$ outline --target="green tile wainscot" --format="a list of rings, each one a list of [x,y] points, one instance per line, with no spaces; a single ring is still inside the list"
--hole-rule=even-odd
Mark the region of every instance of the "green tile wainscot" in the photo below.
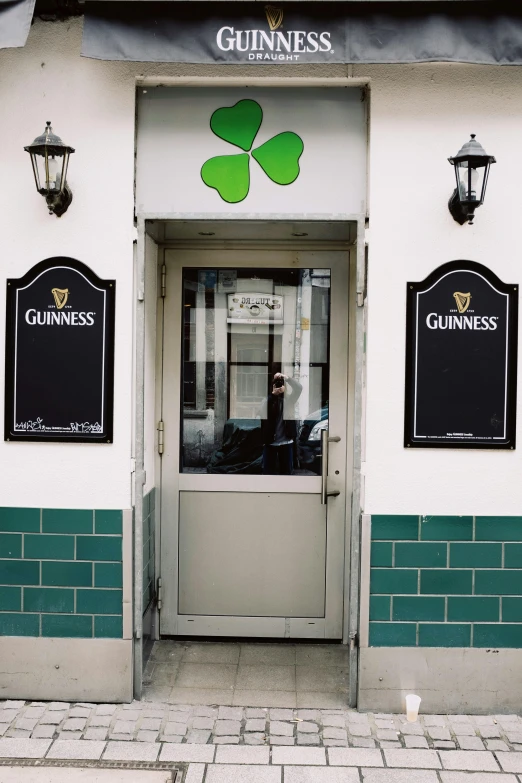
[[[117,510],[100,510],[12,508],[4,507],[0,509],[0,635],[91,638],[122,638],[122,535],[123,513]]]
[[[465,516],[371,515],[371,559],[369,633],[369,646],[470,647],[485,648],[522,648],[522,517]]]

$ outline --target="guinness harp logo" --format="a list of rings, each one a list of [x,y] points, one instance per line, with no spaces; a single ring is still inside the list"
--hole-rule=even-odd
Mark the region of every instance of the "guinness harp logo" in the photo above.
[[[265,12],[270,31],[274,31],[278,29],[282,24],[283,20],[283,10],[275,7],[271,5],[265,5]]]
[[[69,291],[68,289],[53,288],[52,291],[57,310],[61,310],[65,305],[68,299]]]
[[[470,304],[471,297],[471,293],[467,293],[455,292],[453,295],[454,299],[455,299],[458,311],[461,314],[465,313],[468,308]]]

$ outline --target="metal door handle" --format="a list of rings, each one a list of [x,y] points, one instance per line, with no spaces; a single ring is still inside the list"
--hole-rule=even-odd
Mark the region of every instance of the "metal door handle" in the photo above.
[[[328,463],[328,444],[332,442],[340,442],[341,440],[340,436],[329,436],[328,429],[323,429],[321,432],[321,451],[322,455],[321,478],[321,505],[327,505],[327,496],[337,496],[341,493],[337,490],[330,492],[327,491]]]

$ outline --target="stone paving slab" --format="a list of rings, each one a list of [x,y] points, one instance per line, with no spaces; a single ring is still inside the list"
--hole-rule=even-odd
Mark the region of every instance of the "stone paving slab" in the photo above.
[[[46,758],[50,759],[87,760],[99,760],[105,748],[105,742],[101,741],[77,740],[68,741],[56,740],[48,752]]]
[[[229,765],[213,765],[207,768],[205,783],[248,783],[277,783],[281,783],[281,768],[276,766],[260,766],[244,765],[233,768]]]
[[[413,774],[411,769],[366,769],[362,768],[361,773],[363,783],[439,783],[436,772],[425,770],[415,770]]]
[[[522,773],[522,752],[501,752],[499,751],[495,754],[500,764],[503,771],[514,773]]]
[[[274,747],[272,750],[272,760],[273,764],[290,765],[326,765],[326,757],[325,750],[321,748],[293,747]]]
[[[485,751],[441,751],[439,755],[444,769],[457,770],[491,772],[496,772],[500,771],[499,765],[495,759],[493,753]]]
[[[0,741],[0,758],[32,759],[43,758],[47,752],[52,740],[44,739],[1,738]]]
[[[442,783],[517,783],[516,777],[514,775],[506,774],[501,774],[478,772],[440,772]]]
[[[359,773],[357,769],[344,769],[332,767],[320,767],[286,766],[284,769],[284,783],[360,783]]]

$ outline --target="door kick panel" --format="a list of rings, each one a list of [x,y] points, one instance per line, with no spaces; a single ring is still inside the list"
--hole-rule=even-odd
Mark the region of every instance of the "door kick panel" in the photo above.
[[[325,603],[326,543],[326,507],[321,505],[319,495],[274,493],[180,492],[179,562],[179,614],[274,617],[324,617]]]

